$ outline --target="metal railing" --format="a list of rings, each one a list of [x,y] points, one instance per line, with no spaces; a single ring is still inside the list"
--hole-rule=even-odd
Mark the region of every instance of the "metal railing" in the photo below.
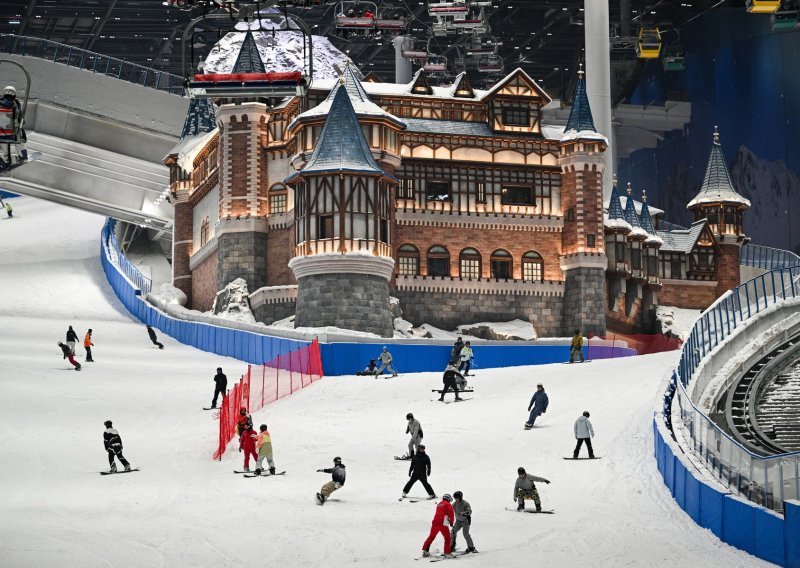
[[[790,251],[757,245],[751,244],[747,244],[741,247],[740,256],[740,264],[747,266],[771,270],[776,269],[800,265],[800,256]]]
[[[178,95],[183,95],[184,86],[183,77],[75,47],[40,38],[9,34],[0,34],[0,52],[17,55],[40,58],[112,77],[142,86]]]
[[[684,432],[693,449],[720,481],[734,492],[758,504],[782,512],[784,499],[800,499],[800,452],[764,457],[750,452],[725,432],[694,404],[686,388],[695,377],[697,370],[706,357],[721,343],[745,323],[771,307],[789,299],[800,298],[800,259],[792,253],[751,245],[751,250],[742,253],[743,263],[749,266],[775,266],[778,267],[754,278],[727,292],[706,310],[695,323],[682,349],[680,360],[672,376],[672,382],[665,397],[664,418],[668,427],[672,430],[671,411],[673,399],[677,397]]]
[[[103,240],[109,258],[125,275],[132,284],[141,291],[144,296],[150,293],[152,288],[152,280],[144,275],[136,266],[131,263],[120,249],[115,233],[116,220],[109,218],[103,228]]]

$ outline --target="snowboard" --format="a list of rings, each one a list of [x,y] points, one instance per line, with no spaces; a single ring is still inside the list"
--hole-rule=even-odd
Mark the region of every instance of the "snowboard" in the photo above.
[[[316,497],[319,505],[321,506],[324,505],[325,499],[322,495],[321,493],[316,493]]]
[[[474,392],[474,389],[467,389],[458,391],[460,393],[469,393]],[[435,392],[442,393],[443,391],[443,389],[432,389],[431,392]],[[447,392],[451,392],[453,391],[449,391]]]
[[[246,478],[264,477],[268,477],[281,475],[285,475],[287,471],[280,471],[282,472],[277,472],[274,474],[269,474],[269,473],[258,475],[254,474],[246,474],[242,476]]]
[[[107,471],[101,471],[100,474],[103,475],[108,475],[126,473],[134,472],[139,471],[139,468],[133,468],[129,470]]]
[[[0,169],[0,174],[8,172],[13,170],[30,162],[40,159],[42,155],[41,152],[35,151],[31,152],[28,152],[27,158],[25,160],[14,162],[10,164],[5,164],[5,168]]]
[[[506,507],[505,510],[515,512],[521,512],[533,514],[554,514],[554,509],[548,510],[537,511],[534,509],[527,509],[519,510]]]
[[[572,364],[589,363],[593,361],[591,360],[585,360],[583,361],[577,361],[570,363],[569,361],[565,362],[562,362],[562,364]]]
[[[563,459],[568,460],[592,460],[601,459],[602,456],[597,456],[593,457],[580,457],[576,458],[572,457],[563,457]]]
[[[398,499],[400,500],[398,501],[407,501],[411,503],[417,503],[423,501],[435,501],[436,498],[434,498],[430,499],[426,497],[425,498],[419,497],[402,497]]]

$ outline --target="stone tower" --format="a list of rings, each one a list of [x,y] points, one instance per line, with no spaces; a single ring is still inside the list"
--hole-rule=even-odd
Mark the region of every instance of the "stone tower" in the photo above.
[[[605,334],[605,271],[607,267],[604,240],[603,207],[603,176],[605,168],[604,152],[608,144],[607,139],[596,131],[581,70],[579,74],[574,100],[566,127],[560,142],[559,162],[562,172],[562,207],[564,218],[560,264],[565,276],[564,308],[561,333],[569,335],[577,328],[585,334]]]
[[[333,98],[327,117],[312,154],[301,170],[286,179],[286,183],[294,187],[296,243],[295,255],[288,264],[298,282],[295,327],[335,326],[374,333],[389,338],[393,333],[388,284],[394,268],[394,261],[391,255],[392,209],[397,180],[381,168],[375,160],[360,126],[347,89],[338,88]]]
[[[740,284],[740,248],[747,241],[743,229],[743,214],[750,206],[750,201],[738,194],[733,186],[721,149],[719,134],[715,126],[712,149],[705,175],[700,191],[688,204],[686,208],[694,213],[695,220],[706,219],[720,249],[716,265],[717,296]]]

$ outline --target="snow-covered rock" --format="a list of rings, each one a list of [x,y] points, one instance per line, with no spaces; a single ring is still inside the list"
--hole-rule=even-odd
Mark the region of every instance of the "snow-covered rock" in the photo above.
[[[188,300],[188,299],[185,293],[176,287],[168,283],[165,283],[161,285],[157,294],[150,294],[155,296],[165,305],[176,305],[185,306]]]
[[[532,323],[518,319],[507,322],[483,322],[458,326],[457,330],[463,335],[470,335],[481,339],[496,340],[520,340],[524,341],[537,339],[537,335],[534,327]]]
[[[410,322],[401,318],[402,317],[396,317],[393,321],[393,327],[395,332],[394,337],[413,337],[413,324]]]
[[[699,317],[702,312],[696,309],[685,309],[672,306],[658,306],[656,310],[656,320],[662,334],[668,337],[676,337],[682,340],[685,339],[694,323]]]
[[[218,292],[216,296],[212,313],[216,316],[231,320],[249,323],[255,323],[256,321],[250,307],[248,287],[245,280],[241,278],[237,278],[228,284],[222,291]]]

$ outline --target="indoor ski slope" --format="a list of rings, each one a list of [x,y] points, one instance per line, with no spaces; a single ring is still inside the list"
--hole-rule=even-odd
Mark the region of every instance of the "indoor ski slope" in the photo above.
[[[461,490],[474,509],[472,534],[480,554],[453,560],[460,565],[504,567],[531,566],[758,566],[767,565],[722,543],[679,511],[659,477],[652,457],[651,418],[660,383],[677,353],[593,363],[477,371],[471,402],[444,405],[433,401],[430,389],[440,386],[439,374],[408,375],[392,380],[350,377],[328,378],[254,415],[255,424],[269,423],[278,469],[289,471],[285,477],[244,479],[231,472],[242,465],[235,446],[220,463],[211,461],[216,432],[212,415],[200,409],[209,404],[215,367],[222,366],[231,379],[245,368],[241,363],[185,347],[166,337],[163,352],[150,345],[144,326],[129,317],[104,281],[98,255],[102,218],[28,198],[14,199],[15,219],[0,221],[0,384],[4,404],[0,413],[0,567],[213,567],[341,565],[414,566],[433,514],[432,502],[398,502],[409,464],[391,459],[406,449],[405,414],[410,411],[421,420],[433,470],[430,480],[437,494]],[[520,465],[553,483],[538,486],[545,508],[555,508],[556,515],[527,515],[510,512],[516,469]],[[93,327],[96,363],[86,363],[82,372],[71,371],[56,345],[71,323],[81,336]],[[108,465],[102,443],[103,421],[112,418],[125,443],[125,455],[141,472],[107,477],[97,474]],[[563,461],[574,445],[572,422],[587,408],[595,428],[597,461]],[[322,508],[313,496],[331,476],[314,471],[329,466],[335,455],[342,456],[349,472],[346,485]],[[532,431],[523,431],[528,400],[540,380],[550,396],[550,407]],[[425,494],[418,484],[411,495]]]

